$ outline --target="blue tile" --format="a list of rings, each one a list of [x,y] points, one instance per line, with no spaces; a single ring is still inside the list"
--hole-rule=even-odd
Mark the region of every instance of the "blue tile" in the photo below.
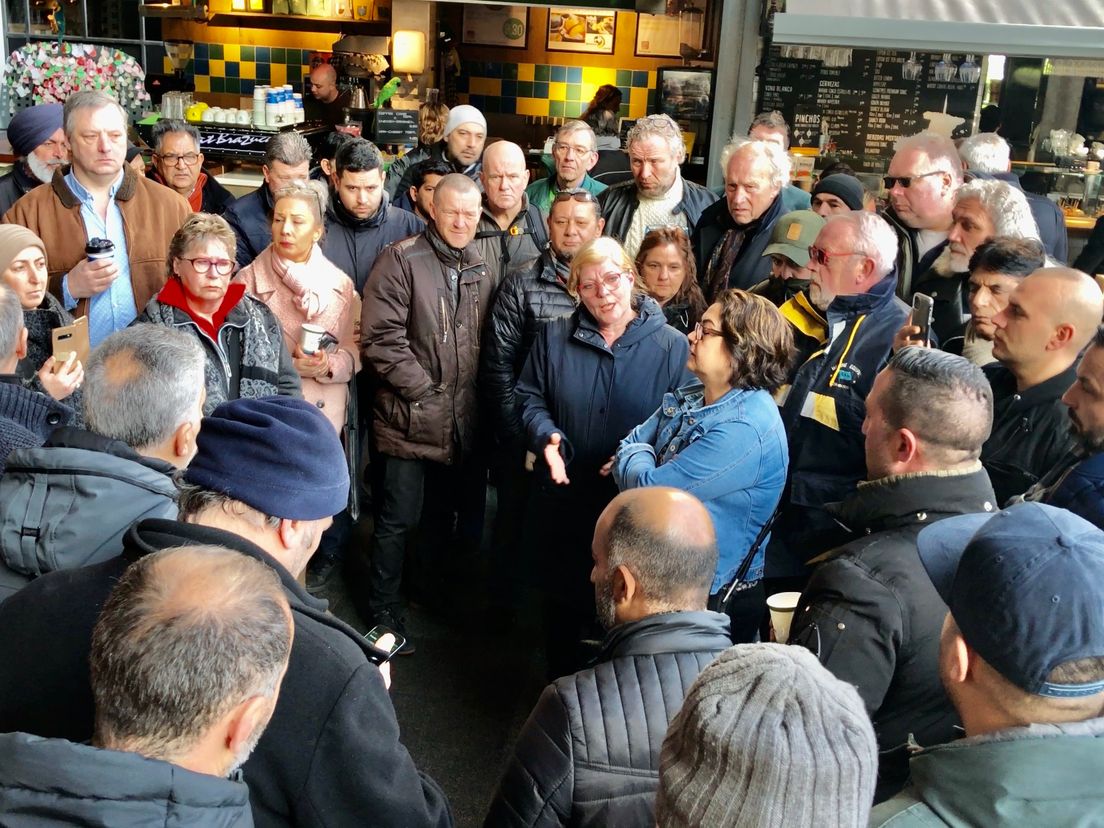
[[[223,59],[224,53],[224,49],[222,44],[209,44],[209,59]]]
[[[630,100],[631,96],[631,86],[618,86],[619,91],[621,92],[621,96],[623,105],[627,105]]]
[[[209,45],[206,43],[196,43],[194,46],[193,55],[195,59],[208,59],[209,49]]]
[[[301,65],[309,66],[311,62],[311,51],[304,48],[301,52]]]
[[[518,82],[515,80],[507,80],[503,79],[501,86],[501,95],[505,98],[516,98],[517,94]]]
[[[240,80],[237,78],[228,78],[225,79],[225,92],[236,94],[240,94]]]
[[[269,63],[271,59],[270,47],[261,47],[259,46],[255,48],[256,60],[259,63]]]
[[[540,99],[547,100],[549,96],[549,82],[534,82],[534,92],[533,97]]]
[[[633,71],[632,83],[633,87],[639,87],[646,88],[649,86],[648,79],[648,71]]]
[[[242,95],[252,95],[255,85],[255,81],[251,79],[242,79],[240,82],[240,90]]]
[[[490,78],[501,78],[502,74],[502,64],[495,62],[488,62],[484,64],[484,76]]]
[[[270,63],[258,63],[256,66],[256,80],[262,82],[267,82],[271,80],[270,65]]]
[[[470,95],[468,103],[472,106],[483,111],[484,108],[485,96],[481,95]]]
[[[203,76],[209,74],[209,61],[206,59],[193,59],[194,74]]]
[[[582,83],[582,67],[567,67],[567,83],[579,84]]]
[[[552,65],[550,69],[550,80],[553,82],[567,82],[567,67],[564,66]]]
[[[238,78],[240,73],[239,68],[239,62],[235,61],[225,61],[225,75],[229,78]]]
[[[516,114],[516,98],[511,98],[503,97],[500,102],[500,112],[503,114]]]

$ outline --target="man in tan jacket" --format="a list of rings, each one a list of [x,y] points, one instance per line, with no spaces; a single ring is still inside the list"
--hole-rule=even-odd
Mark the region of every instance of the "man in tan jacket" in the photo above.
[[[93,346],[112,332],[126,327],[166,281],[165,257],[172,236],[191,212],[187,201],[178,194],[138,175],[125,162],[127,142],[127,115],[116,101],[102,92],[84,91],[73,94],[64,106],[64,129],[71,148],[71,167],[57,173],[49,186],[39,187],[18,200],[4,216],[4,222],[25,225],[46,242],[50,289],[75,316],[88,315],[90,340]],[[114,246],[102,245],[109,252],[94,260],[87,258],[86,245],[92,239],[107,239]]]

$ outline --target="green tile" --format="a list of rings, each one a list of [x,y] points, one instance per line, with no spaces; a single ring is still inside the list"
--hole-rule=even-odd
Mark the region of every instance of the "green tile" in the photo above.
[[[620,117],[630,117],[630,105],[627,103],[622,103],[619,108],[619,113],[618,113]]]
[[[568,84],[566,88],[566,97],[567,101],[580,101],[582,96],[582,91],[581,84]]]
[[[286,58],[286,52],[284,48],[272,48],[270,54],[270,62],[276,64],[281,64],[285,62]]]
[[[509,63],[507,64],[503,64],[502,69],[502,75],[503,79],[509,79],[513,80],[518,78],[518,64]]]
[[[214,93],[221,93],[225,92],[225,79],[222,77],[210,77],[210,91]]]
[[[223,59],[224,53],[224,49],[222,44],[209,44],[209,59]]]
[[[549,100],[549,115],[552,117],[563,117],[565,114],[565,102],[561,101],[553,101]]]
[[[628,87],[632,85],[632,70],[626,70],[618,69],[616,73],[616,81],[615,85],[620,87],[623,86]]]
[[[225,78],[225,92],[230,93],[240,93],[240,78]]]
[[[548,65],[537,64],[535,67],[535,73],[534,80],[546,82],[550,80],[550,66]]]
[[[566,103],[565,114],[566,117],[576,118],[580,117],[585,110],[589,102],[579,101],[570,101]]]
[[[255,47],[251,45],[242,45],[240,48],[240,61],[253,61],[256,59],[255,54]]]
[[[523,97],[530,98],[534,96],[534,82],[530,81],[517,81],[517,97]]]

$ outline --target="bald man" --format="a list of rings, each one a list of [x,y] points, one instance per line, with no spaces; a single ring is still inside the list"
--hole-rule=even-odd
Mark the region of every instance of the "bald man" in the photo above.
[[[344,122],[344,108],[350,105],[351,94],[348,90],[342,91],[337,85],[337,72],[329,63],[323,63],[313,68],[310,72],[308,86],[311,94],[303,97],[308,120],[320,120],[332,126]]]
[[[525,191],[529,178],[525,155],[520,146],[509,141],[498,141],[488,146],[483,152],[483,164],[480,176],[484,192],[483,208],[476,237],[477,246],[497,285],[502,281],[511,265],[516,266],[538,257],[547,244],[548,239],[545,221],[537,206],[531,204]]]
[[[1008,306],[991,319],[995,328],[993,354],[998,362],[984,368],[994,391],[994,422],[991,436],[984,446],[981,460],[988,470],[1000,504],[1028,490],[1042,475],[1063,461],[1075,446],[1062,396],[1075,380],[1080,351],[1088,345],[1101,321],[1104,305],[1099,285],[1085,273],[1069,268],[1042,268],[1023,279],[1010,296]]]
[[[454,585],[440,567],[427,562],[447,548],[455,511],[473,517],[460,523],[477,537],[481,532],[486,476],[476,460],[477,409],[476,382],[482,332],[496,284],[473,242],[480,213],[480,194],[476,184],[459,172],[442,176],[434,192],[431,223],[426,231],[383,248],[376,259],[363,293],[361,343],[364,365],[374,373],[373,428],[382,477],[372,543],[369,590],[354,590],[355,601],[366,591],[365,621],[394,628],[406,636],[409,654],[413,643],[405,629],[400,595],[407,536],[421,519],[426,475],[443,482],[439,496],[425,499],[428,514],[420,534],[426,553],[424,570],[438,578],[442,589]],[[438,585],[420,584],[423,595]],[[459,555],[439,563],[456,565]]]
[[[730,644],[728,616],[705,610],[717,559],[715,534],[708,511],[693,495],[672,488],[654,487],[629,490],[618,495],[601,514],[594,532],[592,573],[598,616],[609,629],[594,667],[558,679],[546,688],[522,730],[486,820],[485,826],[576,825],[655,825],[654,794],[658,784],[659,751],[669,722],[699,672]]]

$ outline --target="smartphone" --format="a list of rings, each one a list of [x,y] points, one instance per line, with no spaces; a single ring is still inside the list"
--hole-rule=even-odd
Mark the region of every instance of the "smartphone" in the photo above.
[[[912,310],[910,324],[920,328],[919,334],[914,334],[913,339],[920,339],[926,345],[930,345],[930,332],[934,305],[932,297],[921,293],[915,293],[913,299]]]
[[[75,354],[75,359],[83,364],[87,362],[90,351],[90,346],[87,317],[81,316],[70,325],[56,328],[52,330],[52,354],[56,360],[54,370],[55,374],[65,363],[71,354]]]
[[[384,625],[376,625],[363,636],[370,648],[369,659],[374,664],[381,665],[389,661],[401,648],[405,643],[405,637],[396,631]]]

